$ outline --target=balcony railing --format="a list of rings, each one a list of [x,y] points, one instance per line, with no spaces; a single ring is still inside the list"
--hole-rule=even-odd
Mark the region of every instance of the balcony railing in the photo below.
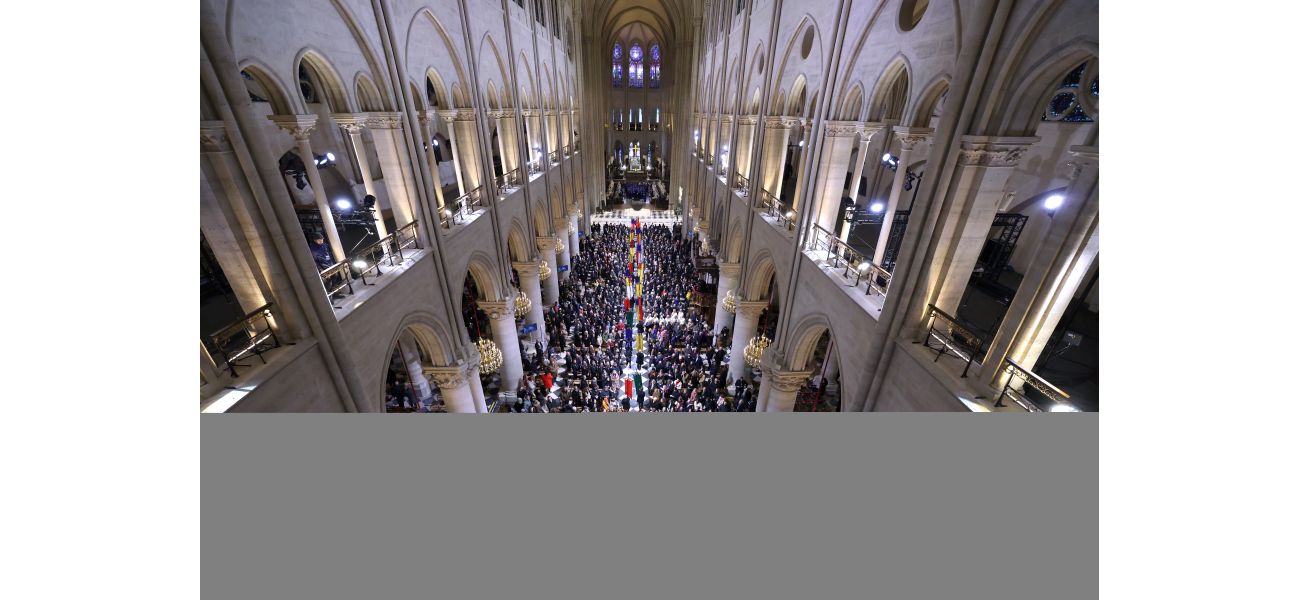
[[[780,226],[788,230],[793,230],[796,212],[792,210],[787,211],[783,202],[770,192],[764,189],[759,195],[759,202],[758,206],[762,213],[774,218]]]
[[[715,158],[713,154],[707,152],[705,162],[706,166],[713,166]]]
[[[242,367],[239,362],[254,356],[266,364],[265,353],[281,346],[273,325],[272,303],[268,303],[246,314],[239,320],[211,335],[205,341],[209,352],[217,364],[223,364],[233,378],[239,377],[235,367]]]
[[[559,150],[555,151],[551,151],[549,154],[550,164],[552,165],[556,165],[560,163],[559,156]]]
[[[935,363],[946,354],[951,354],[966,362],[961,378],[967,377],[971,365],[984,341],[972,331],[962,325],[953,317],[930,303],[927,314],[928,330],[924,343],[926,347],[937,351]],[[935,341],[938,345],[931,345],[931,340]]]
[[[372,281],[383,275],[381,264],[386,263],[390,266],[396,266],[405,260],[405,253],[412,248],[419,249],[418,232],[418,222],[413,221],[387,236],[367,246],[361,250],[349,256],[343,261],[323,270],[320,274],[327,295],[330,299],[355,294],[353,280],[360,277],[362,285],[373,285]]]
[[[567,157],[571,156],[572,152],[571,146],[563,146],[562,151],[564,156]]]
[[[735,180],[735,191],[742,197],[746,197],[748,194],[748,190],[750,182],[746,177],[737,173]]]
[[[1069,402],[1069,395],[1040,376],[1025,368],[1010,359],[1006,359],[1002,370],[1009,376],[995,404],[996,408],[1005,406],[1003,400],[1009,398],[1028,412],[1042,412],[1042,408],[1028,397],[1023,391],[1015,389],[1013,385],[1018,378],[1048,399],[1058,405],[1074,410],[1073,406]]]
[[[826,252],[828,262],[833,269],[844,268],[844,277],[853,282],[854,288],[865,282],[866,293],[870,296],[873,292],[886,297],[892,275],[872,262],[835,235],[815,223],[807,246],[809,250]]]
[[[521,172],[518,167],[495,178],[498,200],[504,200],[507,191],[519,187],[521,182]]]
[[[482,186],[480,186],[457,198],[441,212],[440,221],[443,228],[450,229],[453,225],[460,223],[483,207]]]

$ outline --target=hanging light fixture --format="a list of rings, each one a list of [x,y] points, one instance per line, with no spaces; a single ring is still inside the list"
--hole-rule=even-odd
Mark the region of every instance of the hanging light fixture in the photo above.
[[[755,369],[759,368],[764,352],[772,341],[763,334],[759,335],[751,339],[744,350],[744,357],[746,364]]]
[[[501,351],[492,340],[485,338],[481,338],[475,343],[481,356],[480,372],[485,375],[490,375],[497,372],[503,364],[503,355]]]
[[[522,290],[519,290],[515,296],[514,301],[516,310],[515,313],[516,320],[522,319],[530,310],[532,306],[532,302]]]
[[[557,255],[563,253],[565,249],[562,239],[557,238],[556,244],[555,251]]]
[[[728,290],[722,302],[722,308],[727,312],[734,315],[736,311],[736,298],[733,290]]]
[[[546,261],[540,261],[538,266],[539,270],[539,280],[544,281],[548,279],[552,273],[550,268]]]

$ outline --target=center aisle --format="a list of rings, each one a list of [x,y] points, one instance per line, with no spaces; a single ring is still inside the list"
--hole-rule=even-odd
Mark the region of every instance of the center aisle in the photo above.
[[[561,283],[559,301],[544,315],[551,346],[528,355],[528,375],[521,382],[513,412],[752,412],[755,399],[747,388],[737,399],[725,395],[728,347],[713,335],[709,322],[690,303],[699,286],[691,255],[691,243],[676,219],[646,218],[607,214],[593,220],[593,230],[581,238],[580,252],[573,258],[568,278]]]

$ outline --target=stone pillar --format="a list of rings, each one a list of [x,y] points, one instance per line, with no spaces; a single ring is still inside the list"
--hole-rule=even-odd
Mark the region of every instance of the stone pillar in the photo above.
[[[767,117],[765,124],[766,135],[763,146],[763,160],[762,164],[764,168],[760,187],[770,192],[774,196],[779,197],[781,187],[783,179],[787,148],[791,127],[798,121],[788,117]]]
[[[470,383],[468,369],[462,366],[449,366],[447,367],[428,367],[424,368],[424,374],[437,385],[440,391],[447,411],[453,413],[477,413],[477,406]]]
[[[251,253],[246,251],[243,228],[234,220],[213,188],[204,173],[200,173],[200,225],[202,234],[230,285],[241,309],[247,313],[268,303],[255,269],[255,260]]]
[[[493,338],[503,355],[503,360],[500,372],[502,391],[515,392],[523,375],[522,358],[520,352],[518,334],[515,321],[513,298],[500,301],[479,301],[478,306],[488,315]]]
[[[768,368],[765,363],[760,387],[768,388],[765,405],[764,412],[793,412],[795,405],[798,391],[811,375],[811,371],[785,371],[778,368]]]
[[[839,393],[840,383],[839,379],[840,371],[838,348],[832,343],[824,360],[823,376],[827,383],[825,390],[828,394]]]
[[[983,362],[979,378],[999,390],[1004,382],[1001,369],[1004,360],[1009,358],[1028,369],[1033,369],[1043,349],[1098,253],[1098,192],[1098,149],[1094,146],[1076,146],[1071,148],[1073,177],[1061,206],[1052,217],[1048,233],[1040,244]]]
[[[813,210],[817,225],[832,235],[838,235],[838,217],[843,191],[843,182],[848,173],[850,159],[856,136],[862,131],[858,123],[846,121],[824,121],[825,134],[817,172],[819,187],[816,193],[816,204]]]
[[[317,115],[271,115],[267,117],[278,126],[287,131],[294,137],[297,149],[305,169],[309,184],[312,188],[318,210],[320,214],[329,245],[336,261],[343,261],[347,256],[338,233],[327,197],[315,163],[315,158],[309,139],[311,131],[315,128],[318,119]]]
[[[861,185],[861,180],[871,155],[871,140],[884,128],[883,124],[875,123],[867,123],[862,125],[860,138],[858,146],[858,156],[853,168],[849,190],[847,195],[856,205]],[[839,238],[847,243],[851,230],[851,220],[845,219],[839,225]]]
[[[569,222],[567,228],[570,240],[569,245],[570,257],[578,257],[580,253],[580,241],[578,219],[578,214],[571,209],[569,217]]]
[[[378,198],[368,162],[367,151],[364,143],[363,132],[364,124],[369,117],[364,113],[354,114],[348,114],[338,113],[331,116],[348,135],[356,156],[358,168],[367,194]],[[382,239],[388,235],[381,208],[376,200],[374,220],[378,237]]]
[[[756,115],[742,115],[737,118],[737,146],[734,150],[736,159],[735,161],[737,173],[747,179],[751,178],[752,152],[752,146],[757,119]]]
[[[488,113],[495,126],[498,137],[498,150],[500,154],[503,176],[518,166],[517,155],[517,137],[515,133],[515,119],[513,110],[501,110]]]
[[[557,112],[554,110],[545,110],[546,128],[546,134],[547,144],[543,149],[548,155],[545,159],[545,164],[549,166],[549,153],[558,151],[558,131]]]
[[[717,156],[715,162],[714,170],[717,175],[722,176],[727,173],[726,169],[730,168],[728,163],[734,164],[732,150],[729,146],[732,126],[735,120],[733,116],[725,114],[720,117],[720,126],[718,148]],[[723,160],[725,154],[727,160]]]
[[[561,273],[557,268],[556,274],[560,282],[566,281],[569,276],[568,270],[571,264],[571,257],[569,240],[565,239],[567,238],[568,219],[561,217],[553,223],[553,228],[556,233],[556,241],[557,247],[556,258],[557,266],[565,267],[565,272]]]
[[[734,316],[723,308],[723,300],[728,292],[735,292],[737,288],[737,283],[740,270],[740,262],[729,263],[725,262],[719,262],[719,279],[713,332],[716,336],[723,327],[731,327]]]
[[[980,136],[966,136],[962,141],[962,147],[952,193],[953,202],[945,212],[937,232],[936,261],[940,263],[931,269],[931,296],[935,305],[949,314],[955,315],[1001,203],[1006,194],[1006,185],[1021,157],[1038,138],[996,138]]]
[[[556,238],[549,236],[540,236],[535,239],[542,258],[551,269],[551,276],[542,281],[542,292],[544,304],[547,309],[553,306],[558,299],[559,283],[558,264],[556,258]]]
[[[413,180],[407,177],[408,170],[404,164],[405,151],[400,113],[368,113],[369,117],[366,124],[371,130],[383,174],[383,178],[394,215],[396,223],[399,228],[415,220],[416,216],[415,202],[418,197]]]
[[[527,149],[528,155],[524,161],[530,163],[537,157],[541,143],[540,136],[542,132],[541,125],[542,113],[537,110],[524,110],[523,113],[525,120],[527,138]]]
[[[902,147],[887,204],[883,217],[881,229],[872,262],[877,265],[883,264],[893,219],[898,207],[906,177],[906,171],[915,148],[926,141],[933,130],[928,128],[895,128]]]
[[[528,338],[535,341],[541,340],[543,347],[547,347],[546,331],[543,313],[543,306],[538,264],[534,262],[515,262],[511,264],[518,274],[522,290],[532,303],[529,313],[524,319],[524,324],[537,323],[537,331]]]
[[[482,378],[479,364],[475,363],[467,368],[467,378],[469,382],[471,394],[474,400],[476,413],[487,413],[487,408],[485,394],[482,385]]]
[[[423,141],[426,156],[430,169],[437,205],[437,211],[441,217],[446,204],[443,191],[443,185],[438,167],[439,161],[435,150],[438,142],[434,133],[435,116],[437,111],[430,109],[419,114],[419,120],[421,131],[420,137]]]
[[[432,397],[432,391],[424,372],[424,367],[421,362],[420,355],[416,347],[416,343],[409,332],[403,332],[398,338],[398,349],[408,378],[413,389],[408,391],[412,393],[414,401],[418,404]]]
[[[752,338],[756,335],[759,317],[768,304],[767,301],[752,302],[746,301],[738,301],[735,316],[735,327],[733,331],[731,351],[729,365],[729,376],[732,382],[742,379],[746,365],[744,358],[744,350]]]

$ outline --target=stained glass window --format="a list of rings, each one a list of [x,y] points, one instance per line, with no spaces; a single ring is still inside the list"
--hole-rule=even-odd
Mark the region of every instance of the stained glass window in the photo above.
[[[612,69],[613,87],[617,88],[622,87],[623,81],[622,47],[619,43],[615,43],[613,50],[613,64]]]
[[[650,79],[649,86],[652,88],[657,88],[660,86],[661,66],[661,61],[660,48],[657,44],[650,47]]]
[[[634,88],[638,88],[643,87],[643,81],[644,75],[643,70],[642,59],[643,59],[641,46],[634,42],[629,51],[629,60],[628,75],[629,87]]]
[[[1085,61],[1067,74],[1061,81],[1056,91],[1049,101],[1041,120],[1046,121],[1082,123],[1093,122],[1094,120],[1085,109],[1085,105],[1090,109],[1096,107],[1096,100],[1083,101],[1080,97],[1089,95],[1093,98],[1098,98],[1098,76],[1094,65]],[[1087,80],[1085,76],[1092,77],[1085,91],[1082,83]]]

